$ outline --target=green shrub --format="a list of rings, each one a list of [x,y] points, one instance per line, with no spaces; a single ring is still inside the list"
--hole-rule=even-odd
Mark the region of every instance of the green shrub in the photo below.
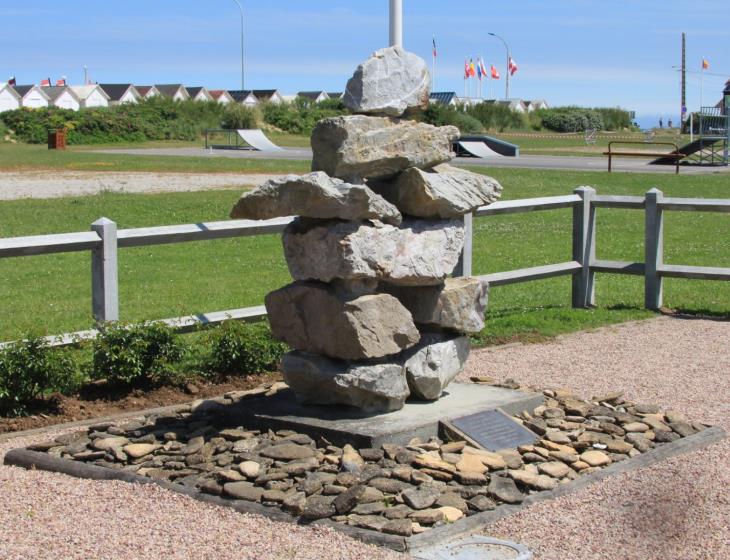
[[[231,103],[224,109],[221,124],[222,128],[235,130],[240,129],[253,129],[258,128],[260,119],[260,113],[254,108],[245,106],[235,103]]]
[[[241,374],[254,374],[272,371],[276,370],[283,354],[287,349],[285,345],[273,339],[268,323],[247,324],[236,321],[226,321],[218,328],[211,332],[209,339],[210,349],[209,367],[213,372],[224,375]]]
[[[529,125],[525,114],[511,110],[508,106],[497,103],[483,102],[476,105],[470,106],[466,109],[466,113],[480,122],[485,129],[502,131],[507,130],[515,130],[526,129]]]
[[[548,109],[542,109],[537,112],[542,121],[543,128],[558,132],[581,132],[589,129],[604,130],[604,124],[602,116],[600,112],[596,110],[570,106],[568,107],[560,107]]]
[[[266,103],[262,105],[263,118],[266,123],[281,130],[295,134],[310,134],[318,121],[324,118],[342,115],[347,112],[339,100],[328,100],[315,104],[308,99],[299,97],[290,103]]]
[[[112,383],[139,384],[157,383],[169,379],[174,372],[174,368],[184,357],[184,347],[172,328],[160,322],[135,325],[111,324],[105,326],[93,343],[93,378],[106,380]]]
[[[0,414],[14,416],[25,414],[33,401],[50,392],[66,392],[76,389],[79,382],[78,371],[67,350],[50,347],[42,337],[30,335],[25,340],[17,342],[0,350]]]
[[[431,103],[421,116],[422,121],[437,126],[452,125],[458,127],[462,134],[474,134],[482,132],[484,128],[479,120],[464,112],[461,109],[437,103]]]
[[[48,130],[63,128],[67,130],[67,140],[69,144],[90,144],[124,142],[139,142],[147,140],[197,140],[205,128],[220,128],[224,107],[215,102],[201,102],[189,100],[180,102],[158,96],[135,104],[126,104],[105,108],[92,108],[75,111],[53,107],[36,109],[21,108],[17,110],[0,113],[0,121],[15,132],[20,140],[30,143],[46,143]]]

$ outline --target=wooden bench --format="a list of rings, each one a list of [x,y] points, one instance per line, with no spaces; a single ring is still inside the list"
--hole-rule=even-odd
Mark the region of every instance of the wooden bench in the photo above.
[[[673,159],[675,162],[676,174],[679,174],[679,163],[687,154],[680,153],[677,145],[673,143],[663,142],[652,142],[651,145],[665,145],[674,147],[674,152],[650,152],[614,151],[611,145],[616,144],[647,145],[643,142],[614,141],[609,143],[608,150],[602,154],[608,156],[608,172],[612,172],[612,159],[614,156],[625,157],[639,157],[662,158]]]

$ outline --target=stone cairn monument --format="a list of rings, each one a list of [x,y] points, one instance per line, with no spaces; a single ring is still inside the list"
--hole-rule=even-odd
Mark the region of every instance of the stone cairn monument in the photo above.
[[[435,401],[463,367],[470,351],[467,334],[481,331],[487,299],[487,287],[474,278],[449,278],[458,262],[465,240],[463,215],[496,200],[503,189],[494,179],[449,166],[452,142],[460,136],[457,127],[436,127],[404,118],[428,107],[431,80],[425,61],[397,46],[377,51],[357,69],[347,85],[344,102],[354,115],[322,119],[312,133],[313,172],[303,176],[292,175],[269,181],[241,198],[230,213],[233,219],[268,219],[285,216],[299,216],[283,233],[284,255],[294,282],[267,295],[265,303],[274,336],[295,349],[282,358],[283,378],[304,403],[351,405],[372,413],[400,410],[408,397]]]

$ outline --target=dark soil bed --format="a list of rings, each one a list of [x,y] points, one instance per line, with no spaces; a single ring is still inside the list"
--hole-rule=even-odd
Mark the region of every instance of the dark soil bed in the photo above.
[[[72,396],[54,395],[36,405],[29,416],[13,418],[0,417],[0,434],[46,427],[52,425],[103,417],[152,408],[167,406],[189,402],[194,399],[220,396],[230,391],[247,390],[258,386],[265,382],[278,380],[281,376],[272,374],[261,374],[229,378],[216,382],[196,381],[183,387],[165,386],[151,389],[131,388],[112,388],[102,384],[92,385],[84,389],[80,394]]]

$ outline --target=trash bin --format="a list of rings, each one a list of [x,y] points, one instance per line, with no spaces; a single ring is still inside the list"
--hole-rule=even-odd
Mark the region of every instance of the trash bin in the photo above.
[[[48,149],[66,150],[66,133],[65,129],[58,129],[56,130],[49,131],[48,136]]]

